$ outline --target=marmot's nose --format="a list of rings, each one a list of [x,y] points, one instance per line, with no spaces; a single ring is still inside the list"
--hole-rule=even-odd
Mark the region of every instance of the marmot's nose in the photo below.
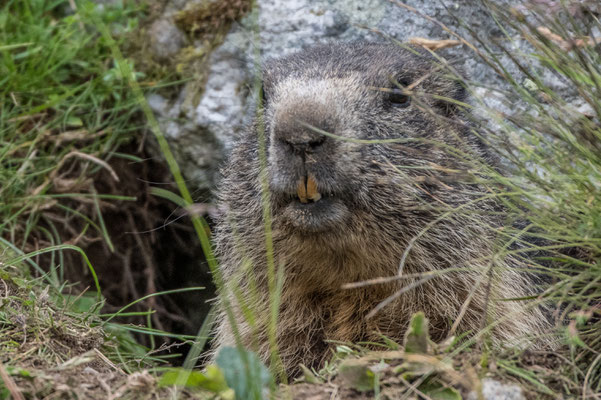
[[[278,141],[286,145],[292,152],[297,153],[315,152],[321,149],[328,140],[327,136],[320,132],[335,133],[335,123],[331,111],[325,106],[306,99],[291,101],[277,112],[274,119],[274,138]]]
[[[326,140],[326,136],[322,135],[314,137],[299,135],[288,137],[279,138],[290,147],[290,149],[297,153],[302,153],[313,152],[317,150],[321,147]]]

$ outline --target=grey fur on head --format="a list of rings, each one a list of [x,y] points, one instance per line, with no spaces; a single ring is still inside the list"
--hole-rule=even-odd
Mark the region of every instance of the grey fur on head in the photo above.
[[[461,101],[466,97],[464,88],[427,52],[391,44],[362,42],[319,46],[267,63],[263,75],[264,105],[262,123],[255,122],[239,140],[224,171],[218,200],[225,211],[216,231],[216,246],[225,285],[221,295],[230,302],[243,344],[257,351],[265,361],[269,354],[268,334],[269,304],[265,229],[261,190],[258,129],[264,126],[275,266],[285,270],[277,330],[277,343],[285,369],[292,374],[301,362],[308,367],[318,367],[331,355],[329,341],[378,341],[382,335],[401,341],[410,316],[421,309],[429,319],[434,340],[444,339],[457,319],[459,331],[477,332],[489,322],[499,323],[492,331],[493,342],[514,344],[527,336],[540,333],[547,323],[542,310],[516,301],[497,301],[533,294],[532,284],[522,261],[507,256],[495,257],[495,231],[500,225],[496,202],[482,199],[487,188],[463,178],[481,162],[494,168],[494,163],[482,142],[470,131],[456,105],[443,97]],[[343,290],[342,284],[397,275],[404,252],[410,244],[402,272],[404,278],[388,283]],[[217,347],[236,343],[223,309],[215,337]],[[369,319],[366,314],[401,289],[402,293]],[[251,322],[245,319],[241,310],[248,306],[257,317]],[[413,93],[409,97],[402,87],[409,87]],[[441,218],[445,212],[462,207]]]

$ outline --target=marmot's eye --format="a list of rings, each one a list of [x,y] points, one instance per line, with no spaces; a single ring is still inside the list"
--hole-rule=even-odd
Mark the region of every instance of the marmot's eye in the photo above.
[[[402,89],[396,88],[391,88],[387,93],[387,98],[390,103],[394,106],[400,108],[404,108],[409,106],[411,100],[410,96],[406,95]]]

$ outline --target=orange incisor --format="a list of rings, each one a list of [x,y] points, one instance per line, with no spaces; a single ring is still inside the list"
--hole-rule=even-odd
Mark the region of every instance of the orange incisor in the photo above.
[[[299,180],[297,187],[297,194],[302,204],[303,203],[308,203],[310,200],[314,202],[318,201],[321,197],[321,194],[317,190],[317,183],[313,177],[310,175],[304,179]]]

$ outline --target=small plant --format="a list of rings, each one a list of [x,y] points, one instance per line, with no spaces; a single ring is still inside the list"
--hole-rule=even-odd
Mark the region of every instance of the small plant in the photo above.
[[[434,352],[435,347],[428,336],[428,322],[423,313],[417,313],[412,318],[406,333],[403,351],[370,352],[358,358],[354,357],[342,361],[339,367],[338,373],[343,384],[361,392],[378,392],[380,398],[391,399],[401,395],[426,396],[433,399],[461,400],[463,396],[452,386],[460,383],[467,384],[466,388],[473,386],[455,370],[448,355],[444,353],[438,354]]]
[[[162,375],[159,385],[164,386],[178,385],[193,390],[199,390],[212,393],[224,400],[260,400],[268,397],[270,389],[273,384],[273,377],[269,371],[258,358],[256,354],[243,349],[239,349],[231,347],[225,347],[219,352],[215,364],[207,366],[204,372],[182,369],[175,369]]]

